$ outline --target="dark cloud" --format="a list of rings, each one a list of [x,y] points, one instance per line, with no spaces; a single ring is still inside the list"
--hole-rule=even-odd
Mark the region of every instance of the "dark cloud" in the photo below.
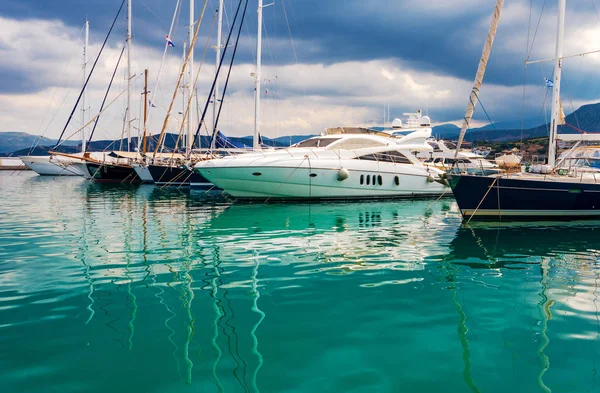
[[[319,63],[330,64],[343,61],[363,61],[379,59],[400,59],[411,68],[470,80],[474,77],[495,0],[484,0],[464,6],[461,0],[456,8],[425,6],[415,1],[363,0],[275,0],[275,4],[264,9],[265,28],[270,40],[265,42],[265,63],[291,63],[295,61],[289,36],[291,30],[299,63]],[[49,2],[45,0],[3,0],[0,4],[0,15],[21,18],[59,19],[71,26],[80,26],[86,15],[91,21],[93,37],[96,41],[102,40],[120,4],[120,0],[65,0]],[[134,0],[134,20],[135,42],[161,49],[164,44],[164,35],[170,24],[175,1],[153,0]],[[523,53],[516,55],[505,45],[496,44],[486,76],[486,83],[514,86],[522,85],[524,78]],[[590,70],[580,69],[568,81],[568,88],[574,87],[578,89],[573,99],[585,100],[596,98],[599,84],[595,82]],[[252,62],[256,24],[255,0],[250,5],[239,54],[239,62]],[[8,79],[4,70],[1,77],[10,81],[2,85],[2,92],[29,89],[27,77],[14,72]],[[177,28],[173,36],[178,45],[185,37],[185,23],[188,19],[188,1],[182,0],[183,8],[178,18]],[[496,42],[510,41],[514,27],[501,22]],[[203,32],[207,33],[218,0],[210,0]],[[235,5],[234,1],[226,0],[227,21],[232,18]],[[505,112],[514,114],[519,103],[507,102]],[[121,17],[116,35],[123,37],[125,22]],[[546,17],[553,18],[552,6],[548,5]],[[196,0],[196,9],[198,13],[204,2]],[[536,75],[529,80],[542,80],[542,76]],[[446,118],[457,118],[455,112]],[[526,35],[527,26],[520,26]],[[438,0],[425,0],[434,4]]]

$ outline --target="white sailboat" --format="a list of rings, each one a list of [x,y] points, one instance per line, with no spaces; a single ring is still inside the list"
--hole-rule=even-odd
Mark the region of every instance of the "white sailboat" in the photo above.
[[[24,156],[20,157],[23,164],[40,175],[55,176],[83,176],[84,174],[80,167],[71,165],[80,161],[74,157],[85,155],[86,131],[85,126],[81,130],[81,153],[77,154],[72,157],[67,157],[54,155],[40,156]],[[84,25],[85,39],[83,50],[83,85],[85,86],[87,75],[87,50],[89,43],[89,21],[86,20]],[[82,98],[81,123],[86,125],[85,89]]]

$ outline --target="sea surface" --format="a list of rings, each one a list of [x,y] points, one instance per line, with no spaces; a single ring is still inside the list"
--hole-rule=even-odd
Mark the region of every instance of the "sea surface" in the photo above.
[[[600,304],[598,300],[600,223],[473,223],[463,227],[453,199],[301,204],[231,203],[219,193],[141,186],[92,184],[80,178],[42,178],[30,172],[0,173],[0,392],[510,392],[600,392]]]

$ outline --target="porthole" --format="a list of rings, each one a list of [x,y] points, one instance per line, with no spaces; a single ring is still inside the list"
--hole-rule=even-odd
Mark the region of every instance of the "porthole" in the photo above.
[[[361,175],[360,178],[360,185],[363,185],[364,183],[364,175]]]
[[[366,177],[366,184],[369,185],[370,185],[370,177],[368,174]]]
[[[383,185],[383,180],[381,175],[378,175],[377,177],[378,185],[381,186]]]
[[[376,185],[376,176],[374,175],[372,175],[372,184],[375,185]]]
[[[317,174],[315,173],[311,173],[309,176],[313,178],[317,176]]]
[[[400,185],[400,181],[399,176],[395,176],[394,181],[395,185],[398,186]]]
[[[259,172],[255,172],[251,175],[256,176],[260,176],[263,174]]]

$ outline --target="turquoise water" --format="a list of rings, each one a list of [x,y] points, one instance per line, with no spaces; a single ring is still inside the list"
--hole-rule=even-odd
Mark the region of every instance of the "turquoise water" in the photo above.
[[[0,184],[0,392],[400,392],[600,392],[599,362],[598,257],[600,227],[597,223],[579,224],[514,225],[480,224],[462,229],[454,201],[444,199],[427,211],[433,200],[356,203],[294,204],[230,204],[218,194],[180,190],[91,184],[79,178],[43,178],[27,173],[1,173]]]

